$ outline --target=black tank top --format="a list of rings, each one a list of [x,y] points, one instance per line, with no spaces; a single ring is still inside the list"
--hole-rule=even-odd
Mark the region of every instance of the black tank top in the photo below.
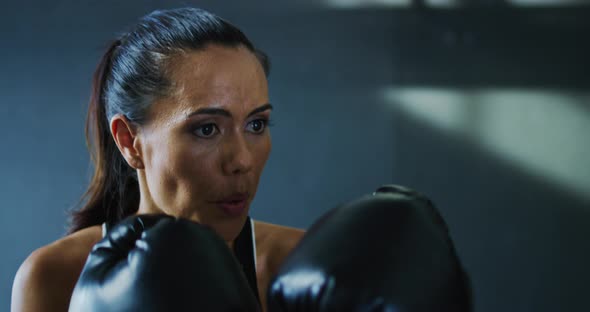
[[[255,240],[252,221],[250,217],[248,217],[240,233],[234,242],[233,251],[242,268],[246,278],[260,306],[261,304],[258,290],[256,274],[256,261]],[[111,225],[107,223],[103,223],[103,238],[111,227]]]
[[[256,297],[259,304],[261,304],[259,296],[256,274],[256,261],[255,240],[252,221],[250,217],[248,217],[240,233],[234,242],[234,247],[233,245],[234,253],[241,265],[250,286]]]

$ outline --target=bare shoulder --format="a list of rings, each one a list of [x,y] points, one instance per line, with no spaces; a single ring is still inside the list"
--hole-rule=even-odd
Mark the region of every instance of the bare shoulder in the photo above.
[[[79,231],[40,248],[30,254],[17,271],[13,285],[11,311],[62,311],[67,310],[71,294],[88,255],[95,243],[101,239],[102,231],[100,226],[94,226]]]
[[[254,222],[256,233],[262,238],[269,242],[271,241],[280,246],[293,244],[297,244],[298,242],[305,233],[305,231],[301,229],[261,221],[255,220]]]
[[[268,255],[268,259],[277,267],[299,242],[305,233],[302,229],[269,223],[255,220],[257,221],[254,221],[256,234],[257,245],[264,249],[264,253]]]
[[[257,278],[260,298],[263,305],[263,311],[266,311],[266,290],[271,282],[271,278],[277,273],[281,265],[293,249],[299,242],[305,233],[305,231],[300,229],[254,220],[254,226],[256,238]]]

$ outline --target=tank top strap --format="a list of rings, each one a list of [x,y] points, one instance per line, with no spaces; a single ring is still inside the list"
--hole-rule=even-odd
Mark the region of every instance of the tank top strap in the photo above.
[[[108,224],[107,222],[103,222],[101,226],[102,228],[102,238],[105,238],[106,234],[107,235],[109,228]]]
[[[256,274],[256,248],[254,227],[253,220],[249,217],[248,217],[240,233],[234,242],[234,247],[233,247],[236,257],[241,265],[248,282],[260,305],[260,302]]]

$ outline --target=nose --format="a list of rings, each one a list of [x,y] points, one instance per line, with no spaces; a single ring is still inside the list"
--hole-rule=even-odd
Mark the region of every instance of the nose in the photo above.
[[[225,175],[235,175],[244,174],[250,171],[253,167],[254,157],[248,142],[243,134],[236,134],[224,144],[224,156],[222,162],[222,168]]]

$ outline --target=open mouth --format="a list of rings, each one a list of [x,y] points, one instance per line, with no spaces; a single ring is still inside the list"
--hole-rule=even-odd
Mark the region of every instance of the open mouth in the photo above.
[[[231,216],[237,216],[241,215],[245,212],[246,208],[246,200],[231,200],[229,201],[223,201],[217,202],[217,206],[228,215]]]

